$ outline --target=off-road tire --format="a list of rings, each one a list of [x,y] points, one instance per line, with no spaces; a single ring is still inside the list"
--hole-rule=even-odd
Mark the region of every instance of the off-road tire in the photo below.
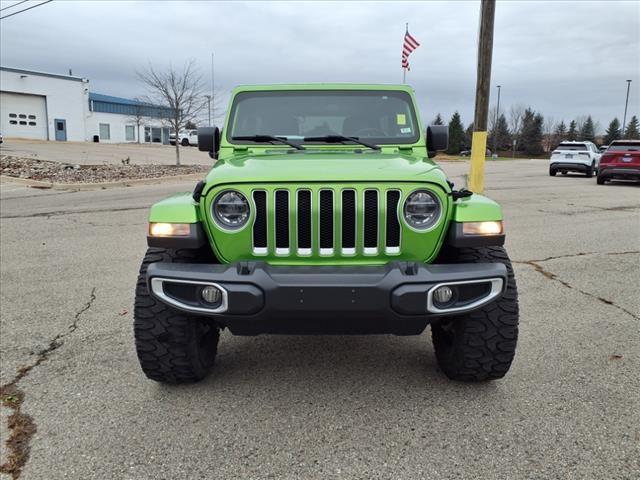
[[[181,141],[181,145],[184,147],[190,146],[189,145],[189,140],[187,138],[183,138]]]
[[[146,279],[146,272],[149,265],[156,262],[191,263],[215,262],[209,249],[195,250],[175,250],[149,247],[141,265],[136,287],[134,313],[134,333],[136,350],[141,367],[147,377],[158,382],[171,383],[185,383],[196,382],[204,378],[209,372],[214,364],[219,336],[219,329],[210,319],[185,313],[172,308],[156,299],[148,290]]]
[[[597,177],[597,184],[600,185],[604,185],[606,182],[605,178],[599,175]]]
[[[470,248],[449,249],[441,254],[438,263],[502,263],[507,267],[508,273],[507,288],[503,296],[479,309],[471,312],[436,322],[431,325],[434,348],[439,367],[452,380],[471,382],[489,381],[504,377],[510,367],[515,354],[517,341],[519,312],[516,282],[509,257],[503,247]]]
[[[557,172],[556,169],[550,168],[549,171],[549,175],[551,176],[555,176]]]

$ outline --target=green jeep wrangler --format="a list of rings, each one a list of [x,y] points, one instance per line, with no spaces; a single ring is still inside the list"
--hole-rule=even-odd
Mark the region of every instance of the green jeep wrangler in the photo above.
[[[430,323],[437,362],[448,378],[465,381],[485,381],[504,377],[514,357],[518,330],[518,301],[513,269],[503,246],[504,236],[501,207],[486,197],[456,188],[430,158],[448,145],[448,126],[423,127],[418,115],[413,90],[407,86],[334,84],[245,86],[234,89],[224,128],[200,128],[197,146],[217,160],[208,175],[191,192],[178,194],[152,206],[149,218],[148,249],[137,279],[134,328],[137,353],[144,373],[155,381],[174,383],[198,381],[206,376],[214,362],[221,328],[237,335],[278,334],[377,334],[420,335]]]

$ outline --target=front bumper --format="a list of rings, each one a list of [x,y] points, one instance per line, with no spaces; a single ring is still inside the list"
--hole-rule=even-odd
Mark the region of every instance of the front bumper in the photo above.
[[[636,167],[607,167],[601,166],[601,169],[598,175],[602,178],[609,179],[623,179],[640,180],[640,168]]]
[[[375,333],[418,334],[422,332],[431,319],[458,314],[476,309],[500,297],[507,285],[507,270],[503,264],[436,264],[428,265],[412,262],[393,262],[383,266],[368,267],[334,266],[273,266],[259,262],[241,262],[228,265],[156,263],[149,266],[147,276],[149,289],[155,297],[177,309],[194,314],[209,316],[220,325],[239,335],[253,335],[263,333],[283,333],[287,334],[326,333],[354,334]],[[209,305],[201,301],[199,293],[207,284],[218,288],[222,293],[220,303]],[[443,284],[451,287],[455,298],[447,304],[437,304],[432,293]]]

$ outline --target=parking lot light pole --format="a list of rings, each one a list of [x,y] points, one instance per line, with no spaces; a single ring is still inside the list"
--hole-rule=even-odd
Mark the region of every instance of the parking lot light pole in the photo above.
[[[495,118],[493,135],[494,135],[493,149],[493,153],[497,156],[497,137],[496,133],[498,120],[499,116],[500,94],[501,90],[501,85],[497,85],[498,92],[497,103]]]
[[[484,189],[484,171],[486,155],[487,137],[487,124],[490,89],[494,22],[496,0],[482,0],[480,12],[480,26],[478,46],[476,94],[475,103],[474,126],[472,141],[469,181],[469,189],[475,193],[482,193]]]
[[[211,109],[211,100],[212,96],[210,95],[205,95],[206,99],[207,97],[208,107],[208,126],[212,126]]]
[[[625,105],[623,120],[622,129],[622,138],[624,138],[625,132],[626,119],[628,103],[630,87],[630,83],[633,81],[629,79],[626,80],[627,84],[627,89]]]

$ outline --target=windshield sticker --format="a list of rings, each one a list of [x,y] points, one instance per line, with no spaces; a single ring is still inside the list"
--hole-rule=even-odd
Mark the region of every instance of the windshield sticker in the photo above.
[[[404,114],[397,114],[397,125],[406,125],[406,115]]]
[[[409,127],[403,127],[405,128],[401,128],[400,131],[403,134],[410,134],[411,132],[411,128]]]

